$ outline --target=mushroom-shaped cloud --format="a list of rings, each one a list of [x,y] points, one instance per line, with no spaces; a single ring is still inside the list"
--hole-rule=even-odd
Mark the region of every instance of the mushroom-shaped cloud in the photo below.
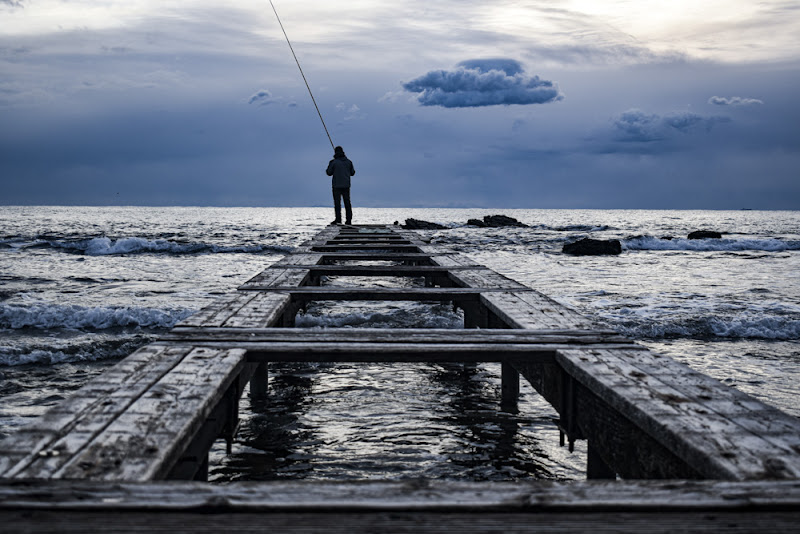
[[[476,59],[461,62],[452,70],[435,70],[402,85],[405,90],[412,93],[418,93],[417,99],[423,106],[440,106],[449,108],[474,107],[517,104],[522,105],[547,103],[562,100],[563,96],[553,82],[541,79],[537,76],[527,77],[521,64],[516,60],[504,58]]]

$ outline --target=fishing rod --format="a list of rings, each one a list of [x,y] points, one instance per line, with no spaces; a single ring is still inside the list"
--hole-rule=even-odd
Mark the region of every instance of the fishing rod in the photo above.
[[[286,32],[276,9],[272,1],[273,0],[269,0],[271,6],[275,14],[281,29],[285,37],[305,84],[310,95],[323,126],[323,127],[331,145],[332,149],[334,149],[334,145],[322,115],[302,69]]]

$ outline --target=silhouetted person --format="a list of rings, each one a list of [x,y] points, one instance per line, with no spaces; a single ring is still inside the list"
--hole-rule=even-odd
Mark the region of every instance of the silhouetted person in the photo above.
[[[335,215],[335,219],[332,224],[341,224],[342,220],[341,215],[341,200],[344,200],[346,216],[346,224],[352,224],[352,210],[350,198],[350,190],[351,182],[350,177],[356,173],[353,164],[346,156],[341,146],[336,146],[334,152],[334,158],[330,161],[326,171],[327,176],[332,176],[332,187]]]

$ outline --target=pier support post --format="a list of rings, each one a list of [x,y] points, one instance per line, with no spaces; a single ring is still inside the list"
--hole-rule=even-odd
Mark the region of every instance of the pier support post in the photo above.
[[[587,479],[616,479],[616,472],[609,466],[605,462],[600,456],[590,440],[587,443]]]
[[[501,364],[501,410],[510,413],[518,413],[518,402],[520,386],[520,381],[519,372],[510,364],[505,362]]]
[[[295,325],[295,321],[298,310],[302,307],[302,304],[296,304],[298,305],[293,304],[289,306],[283,314],[282,320],[280,326],[288,328],[293,328]]]
[[[204,482],[208,482],[209,462],[209,455],[210,454],[206,453],[204,458],[201,462],[193,478],[194,481]]]
[[[259,363],[250,381],[250,397],[254,400],[259,400],[266,399],[268,395],[268,368],[266,363]]]
[[[462,302],[455,304],[464,310],[464,328],[470,329],[475,328],[488,328],[488,310],[478,302]]]

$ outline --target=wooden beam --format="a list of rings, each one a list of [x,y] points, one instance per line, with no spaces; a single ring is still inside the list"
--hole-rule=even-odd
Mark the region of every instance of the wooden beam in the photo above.
[[[162,336],[160,340],[198,342],[207,341],[238,341],[245,340],[263,343],[271,342],[296,343],[315,342],[353,344],[368,342],[373,343],[438,343],[457,344],[462,343],[509,344],[552,344],[556,343],[565,344],[587,345],[604,343],[627,344],[634,349],[647,350],[642,346],[636,345],[628,339],[613,331],[603,330],[564,330],[542,331],[506,329],[498,330],[477,329],[463,330],[459,329],[389,328],[328,329],[312,328],[211,328],[177,327]]]
[[[106,483],[87,481],[0,481],[0,512],[28,511],[29,520],[34,521],[39,512],[52,511],[57,513],[103,511],[123,514],[136,511],[166,514],[183,512],[204,517],[224,513],[234,514],[251,512],[265,514],[280,512],[301,514],[343,512],[347,511],[365,513],[384,511],[407,512],[469,513],[475,520],[483,513],[525,513],[535,525],[538,515],[545,512],[582,513],[597,515],[609,513],[644,513],[656,518],[679,512],[748,512],[754,515],[786,512],[800,520],[800,481],[731,482],[727,481],[580,481],[564,482],[533,480],[518,480],[511,482],[471,482],[436,480],[412,480],[408,481],[282,481],[217,485],[192,482]]]
[[[556,351],[572,347],[564,344],[521,345],[503,344],[475,344],[375,343],[361,343],[350,346],[340,343],[294,343],[239,341],[194,341],[196,346],[214,349],[233,348],[245,351],[249,362],[346,362],[387,363],[404,362],[409,363],[442,362],[496,362],[517,361],[547,363],[553,363]]]
[[[249,291],[276,291],[290,294],[294,300],[341,300],[410,301],[478,301],[482,292],[502,292],[508,290],[488,288],[477,289],[469,288],[369,288],[326,286],[321,287],[313,286],[291,287],[267,287],[255,285],[246,285],[239,289]]]
[[[345,244],[337,245],[333,244],[313,245],[310,247],[312,251],[321,252],[365,251],[396,251],[421,252],[419,245],[409,244],[402,244],[383,243],[379,244]]]
[[[266,269],[284,270],[288,269],[309,270],[315,276],[395,276],[418,277],[433,275],[445,275],[450,272],[465,270],[484,270],[482,266],[457,266],[453,267],[386,265],[296,265],[274,264]]]

